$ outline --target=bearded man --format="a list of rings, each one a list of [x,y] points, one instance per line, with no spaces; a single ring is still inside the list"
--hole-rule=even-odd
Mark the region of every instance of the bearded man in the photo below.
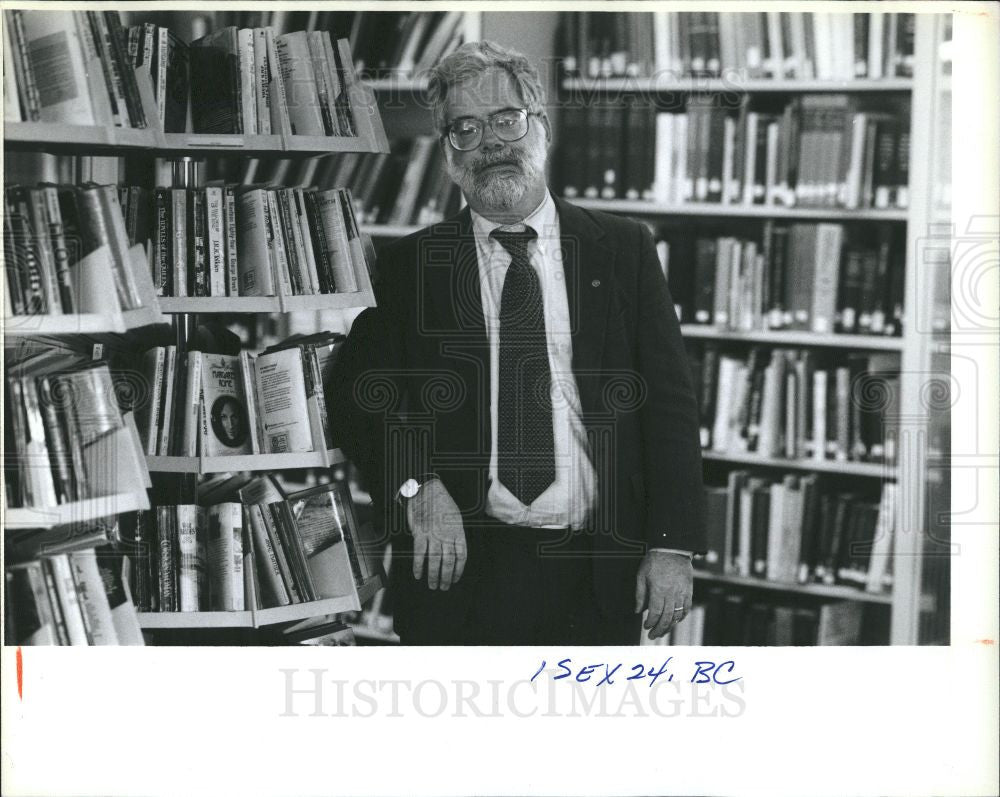
[[[338,441],[362,472],[384,514],[393,545],[392,581],[395,628],[404,644],[637,644],[643,611],[651,637],[663,636],[691,610],[692,555],[705,549],[705,529],[697,407],[680,331],[651,234],[638,222],[578,208],[551,195],[544,173],[552,135],[537,72],[523,55],[486,41],[465,44],[434,67],[429,94],[449,177],[461,187],[467,206],[458,215],[387,246],[378,258],[377,306],[357,318],[326,390]]]

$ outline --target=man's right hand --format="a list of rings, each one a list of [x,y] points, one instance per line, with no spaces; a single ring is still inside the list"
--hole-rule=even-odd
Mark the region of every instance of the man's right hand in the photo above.
[[[413,577],[418,580],[422,578],[425,560],[427,564],[427,580],[429,589],[446,591],[462,577],[467,559],[466,539],[460,511],[444,485],[439,479],[434,478],[423,484],[417,494],[406,502],[407,519],[414,541]]]

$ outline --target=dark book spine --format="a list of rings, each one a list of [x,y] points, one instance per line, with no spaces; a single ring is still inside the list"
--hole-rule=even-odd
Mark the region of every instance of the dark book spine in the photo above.
[[[141,128],[147,127],[147,122],[139,93],[134,71],[127,57],[125,38],[125,31],[122,25],[118,11],[104,11],[104,15],[110,36],[110,48],[114,72],[116,71],[126,103],[128,116],[132,127]]]
[[[192,296],[201,297],[209,295],[208,265],[206,247],[206,233],[205,194],[204,189],[192,189],[189,194],[187,227],[189,244],[188,269],[188,293]]]
[[[314,192],[306,190],[304,194],[305,205],[308,222],[313,244],[313,250],[317,258],[317,269],[320,293],[326,294],[333,293],[332,265],[329,257],[328,242],[326,238],[324,227],[320,219],[315,203],[315,197]]]
[[[57,494],[60,503],[72,502],[78,498],[74,473],[72,469],[68,443],[65,437],[65,430],[55,406],[48,377],[41,377],[36,380],[39,396],[39,404],[45,430],[46,442],[50,457]]]
[[[73,295],[70,274],[70,253],[59,205],[58,192],[55,186],[45,186],[37,190],[43,205],[45,220],[47,224],[54,262],[56,279],[63,313],[76,313],[76,303]]]
[[[173,246],[173,239],[171,217],[172,200],[170,190],[166,188],[155,188],[153,196],[154,215],[153,258],[153,279],[156,296],[173,296],[172,282],[173,266],[172,260]]]
[[[302,295],[304,291],[302,272],[305,266],[299,260],[299,251],[295,245],[294,224],[290,193],[288,189],[277,189],[275,193],[280,214],[280,224],[282,231],[282,237],[286,242],[288,269],[293,295]]]
[[[25,310],[27,314],[43,314],[48,312],[48,304],[45,293],[45,282],[38,250],[37,240],[31,226],[27,189],[18,187],[8,191],[7,198],[9,205],[12,239],[16,254],[15,259],[21,273],[21,285],[24,292]]]
[[[6,281],[6,288],[10,302],[10,310],[15,315],[24,315],[27,310],[25,291],[25,281],[27,277],[19,246],[15,243],[15,237],[12,227],[12,216],[9,203],[5,202],[3,207],[4,217],[3,242],[4,250],[4,269]]]

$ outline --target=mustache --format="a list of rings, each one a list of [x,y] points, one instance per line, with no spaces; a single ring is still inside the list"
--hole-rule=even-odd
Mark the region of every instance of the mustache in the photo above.
[[[508,152],[484,155],[469,165],[468,169],[477,175],[487,168],[494,165],[502,163],[512,163],[523,169],[525,168],[526,160],[523,154],[513,151]]]

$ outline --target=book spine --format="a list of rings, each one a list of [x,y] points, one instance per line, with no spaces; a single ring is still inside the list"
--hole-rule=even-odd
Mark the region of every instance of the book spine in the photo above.
[[[279,606],[289,605],[292,601],[285,583],[281,568],[275,550],[263,519],[262,512],[263,507],[259,505],[251,505],[247,507],[254,546],[257,557],[257,573],[261,575],[261,580],[269,592],[275,604]]]
[[[252,454],[259,454],[264,453],[260,428],[260,413],[258,408],[256,384],[256,365],[255,358],[249,351],[241,350],[239,354],[240,372],[245,400]]]
[[[57,503],[64,503],[77,500],[76,481],[73,474],[71,457],[64,429],[55,406],[48,377],[38,377],[37,384],[40,410],[42,417],[50,460],[52,464]]]
[[[258,134],[256,79],[254,33],[253,29],[241,29],[237,31],[238,49],[238,65],[240,80],[240,101],[243,124],[242,132],[248,134]]]
[[[215,297],[225,296],[227,284],[225,270],[226,272],[225,241],[223,223],[224,210],[223,205],[223,188],[216,186],[209,186],[204,189],[206,240],[208,271],[207,295]]]
[[[172,454],[170,442],[174,423],[174,403],[176,384],[176,373],[177,347],[172,345],[165,348],[165,361],[161,395],[161,405],[157,451],[160,456],[167,456]]]
[[[289,197],[293,222],[296,226],[295,233],[297,246],[301,248],[301,258],[302,274],[304,285],[304,292],[311,295],[320,293],[319,277],[315,252],[312,242],[304,190],[297,188],[291,190]]]
[[[188,297],[188,216],[189,192],[182,188],[170,189],[172,202],[170,218],[173,234],[173,242],[171,259],[173,266],[172,295],[176,297]]]
[[[256,189],[239,196],[238,233],[238,244],[240,255],[238,262],[240,295],[253,296],[274,296],[274,280],[270,252],[272,246],[267,195],[267,191],[263,189]]]
[[[58,296],[64,313],[76,313],[76,304],[73,295],[70,273],[70,254],[60,209],[57,189],[53,186],[46,186],[38,189],[43,205],[44,216],[50,239],[55,269]]]
[[[239,296],[239,256],[237,226],[237,203],[234,186],[226,185],[223,190],[223,214],[225,254],[224,269],[224,281],[225,295],[234,296]]]
[[[55,554],[45,559],[51,569],[54,583],[59,602],[62,608],[70,645],[87,645],[91,644],[72,571],[67,554]]]
[[[155,188],[153,194],[154,229],[153,248],[153,266],[152,277],[155,292],[157,296],[173,296],[172,287],[172,261],[173,247],[171,218],[172,202],[170,189],[162,188]]]
[[[282,218],[277,191],[268,189],[265,193],[266,205],[265,212],[270,232],[268,237],[270,245],[269,253],[273,267],[275,277],[278,295],[289,296],[293,294],[289,265],[288,250],[283,230]]]
[[[195,612],[200,610],[202,606],[201,583],[204,578],[205,565],[203,556],[200,549],[197,519],[197,508],[193,505],[178,505],[176,509],[177,517],[177,536],[179,567],[179,610],[183,612]]]
[[[176,507],[168,506],[159,506],[157,510],[157,525],[158,561],[157,568],[159,588],[159,596],[158,603],[160,611],[177,611],[177,603],[175,585],[176,561]]]
[[[253,31],[254,65],[256,73],[254,84],[256,94],[258,133],[265,135],[270,135],[272,131],[271,121],[270,94],[270,86],[267,44],[264,28],[255,28]]]
[[[187,363],[185,389],[185,398],[183,408],[183,439],[179,454],[188,457],[197,456],[200,427],[199,423],[201,407],[202,383],[202,352],[192,350],[187,353]]]
[[[272,194],[276,200],[279,213],[279,225],[281,232],[281,237],[285,244],[284,248],[289,278],[289,283],[292,295],[303,295],[305,291],[303,275],[304,269],[302,261],[304,255],[300,238],[300,232],[297,221],[293,216],[291,189],[275,189]]]
[[[23,17],[26,11],[18,9],[4,11],[6,19],[13,31],[13,42],[16,48],[16,56],[14,63],[21,102],[24,107],[24,115],[28,121],[39,121],[41,104],[37,83],[30,59]]]
[[[118,638],[106,591],[93,549],[69,553],[68,557],[71,565],[81,610],[88,622],[92,645],[118,645]]]
[[[208,259],[206,249],[206,189],[190,189],[188,196],[188,218],[187,222],[189,251],[188,258],[189,267],[188,282],[188,292],[191,296],[204,297],[209,295]]]

